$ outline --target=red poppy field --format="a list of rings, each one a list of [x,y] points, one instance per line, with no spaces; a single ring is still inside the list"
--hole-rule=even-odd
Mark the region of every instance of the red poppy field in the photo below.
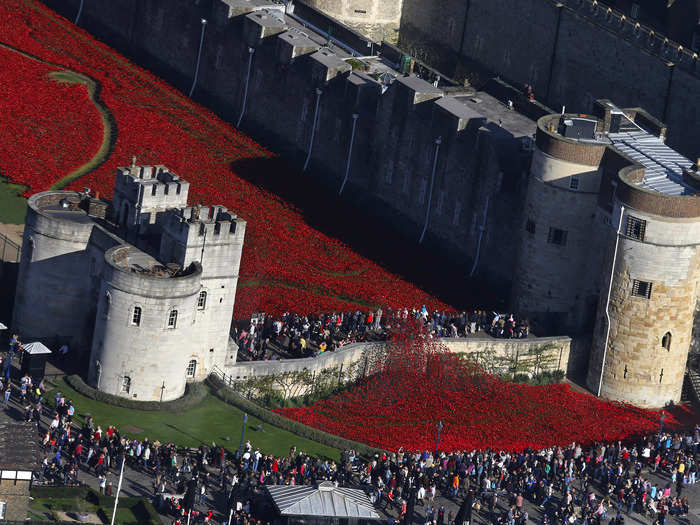
[[[536,449],[575,442],[614,441],[658,432],[660,412],[622,404],[605,402],[587,394],[576,393],[564,384],[541,386],[520,385],[503,381],[480,370],[476,365],[457,358],[438,342],[417,336],[412,330],[393,335],[381,365],[381,372],[359,381],[350,390],[307,407],[274,409],[279,414],[327,432],[387,450],[396,450],[400,447],[411,449],[431,450],[435,448],[438,422],[443,424],[439,448],[448,451],[493,448],[520,452],[528,447]],[[695,415],[682,406],[666,411],[665,428],[679,429],[693,423]]]
[[[25,195],[55,187],[79,189],[85,186],[111,197],[116,167],[130,164],[133,155],[140,164],[164,164],[191,182],[190,203],[220,203],[242,216],[248,223],[234,317],[243,319],[256,310],[276,314],[286,311],[312,312],[423,304],[441,309],[446,305],[340,242],[307,224],[302,213],[285,200],[239,176],[232,167],[253,160],[274,160],[266,166],[284,166],[272,153],[146,71],[139,68],[35,0],[5,0],[0,5],[0,57],[5,94],[0,99],[0,115],[4,120],[0,132],[0,174],[12,182],[28,186]],[[99,100],[91,100],[87,85],[81,85],[81,77],[99,86]],[[256,174],[258,179],[285,176],[270,167],[270,173]],[[97,111],[102,104],[108,126]]]

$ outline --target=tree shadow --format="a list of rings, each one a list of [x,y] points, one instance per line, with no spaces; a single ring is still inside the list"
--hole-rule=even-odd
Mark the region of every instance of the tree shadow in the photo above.
[[[386,216],[377,212],[378,204],[368,202],[366,207],[361,207],[345,200],[310,176],[304,175],[279,157],[259,157],[235,160],[229,167],[236,175],[277,196],[296,207],[310,226],[327,235],[343,242],[356,252],[395,273],[446,303],[458,308],[487,308],[498,304],[498,289],[482,281],[468,279],[469,269],[464,261],[456,263],[433,242],[427,242],[422,246],[417,243],[419,232],[413,237],[389,225]]]

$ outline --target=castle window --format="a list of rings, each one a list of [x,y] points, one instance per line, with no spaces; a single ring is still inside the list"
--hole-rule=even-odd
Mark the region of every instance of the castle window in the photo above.
[[[110,311],[111,307],[111,294],[108,292],[106,292],[104,298],[104,306],[103,310],[104,316],[105,319],[109,318]]]
[[[195,376],[197,364],[196,360],[190,360],[187,366],[186,373],[186,377],[189,378],[194,378]]]
[[[129,376],[124,376],[122,381],[121,392],[126,393],[130,393],[131,379]]]
[[[452,223],[455,227],[459,224],[460,220],[461,208],[462,204],[460,200],[455,201],[455,207],[453,215]]]
[[[167,327],[171,329],[175,329],[177,323],[178,311],[174,309],[169,312]]]
[[[153,184],[151,187],[151,195],[154,196],[156,195],[157,189],[157,184]]]
[[[206,306],[207,295],[207,291],[201,291],[199,294],[197,306],[199,310],[204,310]]]
[[[630,16],[632,19],[636,19],[639,17],[640,9],[640,5],[637,3],[632,3],[630,12]]]
[[[526,230],[529,234],[534,235],[536,232],[536,224],[533,220],[529,219],[528,219],[526,223]]]
[[[131,324],[135,326],[140,326],[141,317],[142,313],[142,308],[136,305],[133,309],[132,315]]]
[[[360,14],[365,14],[368,12],[365,10],[359,9],[355,9],[354,12]]]
[[[629,237],[638,240],[643,241],[645,237],[646,221],[632,216],[628,216],[627,218],[625,234]]]
[[[551,227],[550,226],[548,237],[548,243],[553,244],[559,245],[561,246],[566,245],[567,237],[567,231]]]
[[[634,279],[633,282],[632,292],[632,296],[644,298],[649,299],[651,295],[652,286],[651,282],[642,281]]]
[[[569,184],[569,188],[572,190],[578,190],[579,188],[580,181],[579,177],[574,175],[575,176],[571,176]]]
[[[672,337],[670,332],[668,332],[663,336],[662,341],[662,347],[668,351],[670,351],[671,341]]]

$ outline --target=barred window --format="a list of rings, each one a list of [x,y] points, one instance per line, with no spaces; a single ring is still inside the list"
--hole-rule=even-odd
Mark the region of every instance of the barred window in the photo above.
[[[575,176],[571,176],[569,184],[569,188],[573,190],[578,190],[579,188],[580,181],[579,177],[574,175]]]
[[[167,326],[172,329],[176,328],[176,327],[178,312],[178,311],[174,309],[172,310],[171,310],[169,314]]]
[[[131,379],[129,376],[124,376],[122,382],[122,386],[121,391],[124,393],[130,393]]]
[[[142,311],[141,307],[137,306],[136,305],[133,309],[132,316],[132,325],[136,326],[140,326]]]
[[[645,237],[646,221],[632,216],[628,216],[627,218],[625,234],[629,237],[635,239],[643,241]]]
[[[561,245],[561,246],[566,245],[567,237],[567,231],[551,227],[550,226],[548,237],[548,243],[552,244]]]
[[[199,310],[204,310],[206,306],[207,295],[207,291],[201,291],[198,298],[198,302],[197,306]]]
[[[186,377],[189,378],[194,378],[196,373],[196,368],[197,364],[196,360],[190,360],[187,366],[186,373]]]
[[[526,231],[530,234],[535,234],[536,232],[536,224],[533,220],[529,219],[528,219],[526,223]]]
[[[652,288],[652,284],[653,283],[634,279],[633,282],[632,292],[632,296],[650,299]]]

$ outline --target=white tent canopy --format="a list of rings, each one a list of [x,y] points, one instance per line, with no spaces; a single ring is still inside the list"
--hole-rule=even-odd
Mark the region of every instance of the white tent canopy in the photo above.
[[[22,346],[25,352],[31,355],[46,354],[50,354],[53,352],[40,342],[31,342],[33,343],[23,344]]]
[[[331,482],[321,482],[318,486],[290,486],[284,485],[266,486],[275,506],[282,516],[304,516],[346,518],[356,518],[368,520],[376,520],[380,519],[367,495],[363,490],[337,487]]]

